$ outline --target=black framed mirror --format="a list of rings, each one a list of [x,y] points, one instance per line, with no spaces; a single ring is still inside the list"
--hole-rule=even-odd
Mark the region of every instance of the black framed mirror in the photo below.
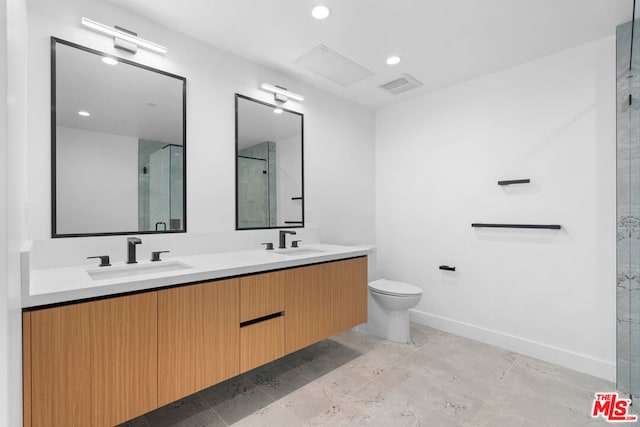
[[[303,114],[245,96],[236,93],[235,99],[236,121],[236,230],[276,228],[297,228],[304,227],[304,170],[303,163],[304,119]]]
[[[73,43],[51,37],[51,145],[52,197],[52,237],[70,237],[127,234],[172,233],[186,232],[186,78],[159,70]]]

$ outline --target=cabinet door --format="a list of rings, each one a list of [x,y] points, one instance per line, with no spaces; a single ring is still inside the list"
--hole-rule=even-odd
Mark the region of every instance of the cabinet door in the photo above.
[[[161,406],[239,374],[239,279],[231,279],[158,291],[158,401]]]
[[[157,408],[157,311],[156,292],[132,295],[35,311],[31,313],[32,426],[112,426]]]
[[[367,275],[367,257],[361,257],[327,264],[330,270],[331,294],[331,336],[363,323],[367,322],[367,300],[368,296]]]
[[[330,300],[329,263],[285,270],[285,347],[288,354],[328,337],[331,333],[330,311]]]
[[[83,304],[66,306],[32,312],[32,340],[31,353],[32,375],[32,423],[33,427],[66,425],[73,426],[91,425],[91,397],[89,392],[91,388],[91,363],[90,310]]]

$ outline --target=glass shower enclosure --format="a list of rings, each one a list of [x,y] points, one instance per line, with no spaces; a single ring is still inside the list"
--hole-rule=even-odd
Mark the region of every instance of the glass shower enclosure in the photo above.
[[[640,45],[638,31],[633,31],[635,50],[632,55],[632,21],[617,27],[617,212],[617,358],[616,362],[617,376],[617,390],[631,397],[636,402],[632,407],[637,413],[640,403],[636,396],[640,396],[640,54]]]
[[[157,141],[139,140],[139,154],[138,207],[139,231],[158,231],[181,230],[183,225],[183,147],[179,145],[162,143]]]

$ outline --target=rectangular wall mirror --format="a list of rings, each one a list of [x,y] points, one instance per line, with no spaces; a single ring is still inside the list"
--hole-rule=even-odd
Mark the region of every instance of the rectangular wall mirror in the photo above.
[[[304,226],[303,143],[303,114],[236,94],[236,229],[292,228]]]
[[[175,75],[52,37],[51,42],[51,91],[52,191],[52,237],[70,237],[121,234],[186,232],[186,78]]]

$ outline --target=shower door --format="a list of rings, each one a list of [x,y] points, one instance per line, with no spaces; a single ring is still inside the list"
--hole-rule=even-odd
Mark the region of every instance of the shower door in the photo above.
[[[631,22],[617,27],[617,362],[617,390],[633,398],[640,395],[640,56],[634,52],[631,68],[629,64],[631,48]],[[638,31],[635,31],[634,39],[635,51],[640,47]],[[639,404],[631,406],[637,411]]]
[[[182,171],[183,165],[183,146],[156,143],[159,147],[153,151],[147,149],[143,156],[142,143],[140,160],[141,170],[139,181],[139,229],[144,231],[165,230],[181,230],[183,222],[183,175]],[[145,141],[146,146],[149,147],[149,141]]]
[[[242,208],[237,209],[238,215],[238,224],[244,228],[261,228],[270,226],[269,191],[269,180],[267,160],[265,159],[238,156],[237,160],[238,174],[238,196],[237,204]]]

